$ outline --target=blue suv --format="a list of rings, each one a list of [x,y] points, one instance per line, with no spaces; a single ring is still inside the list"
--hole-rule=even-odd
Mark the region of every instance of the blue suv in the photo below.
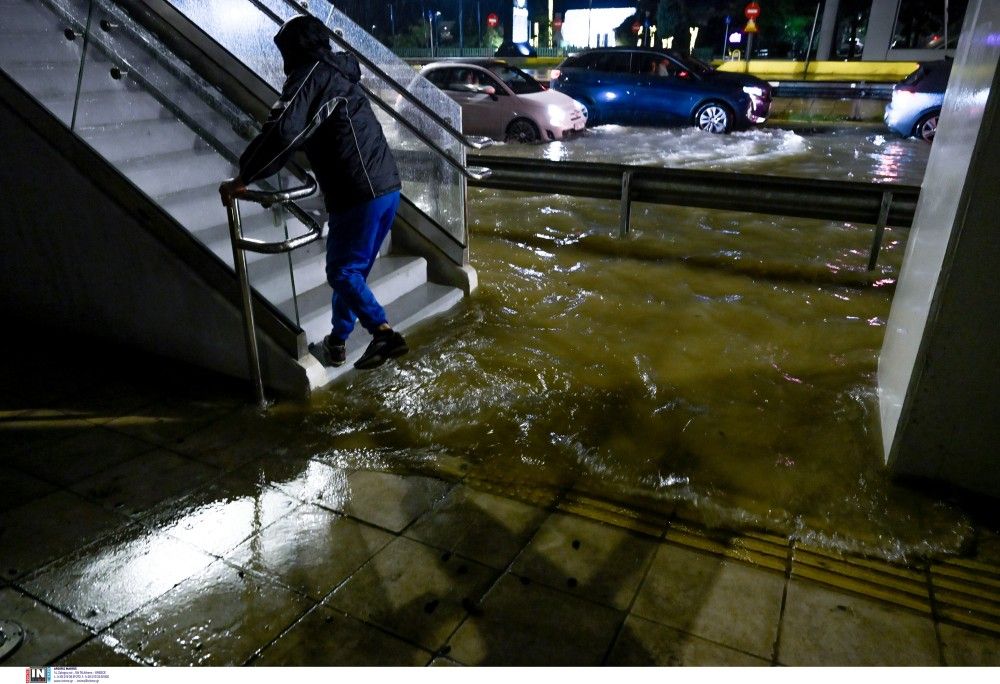
[[[587,126],[606,124],[639,125],[693,125],[711,133],[727,133],[765,122],[771,103],[771,88],[768,83],[753,76],[718,71],[706,64],[672,51],[636,48],[599,48],[574,55],[565,60],[552,75],[551,87],[584,104],[589,110]]]

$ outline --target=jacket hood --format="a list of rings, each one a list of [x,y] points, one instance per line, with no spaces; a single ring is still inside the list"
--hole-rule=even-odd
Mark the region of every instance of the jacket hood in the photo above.
[[[323,61],[336,69],[353,83],[357,83],[361,77],[360,65],[353,56],[342,52],[334,53],[330,46],[328,29],[320,20],[310,15],[299,15],[285,22],[274,37],[274,41],[282,56],[286,76],[299,67],[310,66],[318,61]]]
[[[361,78],[361,72],[358,60],[351,54],[344,52],[330,52],[322,57],[322,60],[334,67],[352,83],[358,83]]]

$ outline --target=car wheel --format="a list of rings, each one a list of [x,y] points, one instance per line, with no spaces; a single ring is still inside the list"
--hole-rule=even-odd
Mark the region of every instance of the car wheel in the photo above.
[[[537,142],[540,138],[540,134],[536,125],[528,119],[519,118],[510,123],[507,128],[505,138],[506,142],[532,143]]]
[[[709,102],[701,106],[697,111],[694,118],[695,124],[700,130],[716,134],[727,133],[732,129],[733,121],[733,116],[729,108],[722,104],[715,102]]]
[[[914,136],[929,143],[933,142],[938,124],[940,112],[935,111],[924,115],[918,121],[914,128]]]

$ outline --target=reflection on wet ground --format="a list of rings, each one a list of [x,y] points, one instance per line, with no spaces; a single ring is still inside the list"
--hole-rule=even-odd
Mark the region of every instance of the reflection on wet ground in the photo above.
[[[62,355],[58,338],[46,336],[15,346],[0,340],[4,358],[20,361],[0,367],[0,379],[9,390],[0,397],[0,615],[21,625],[26,639],[3,666],[257,665],[996,665],[1000,647],[1000,538],[981,525],[976,531],[975,550],[965,557],[894,564],[846,555],[808,541],[763,533],[714,530],[639,506],[622,506],[587,493],[588,478],[566,478],[569,468],[553,459],[548,479],[566,484],[547,488],[526,453],[521,469],[486,480],[484,468],[440,448],[408,449],[430,421],[410,420],[413,434],[395,435],[382,409],[354,415],[365,431],[332,412],[315,421],[300,405],[281,403],[264,418],[248,402],[247,384],[106,345],[76,344],[88,365]],[[460,388],[452,392],[456,405],[485,395],[475,382],[465,400]],[[412,417],[421,409],[419,396],[410,405],[393,409]],[[510,489],[504,478],[533,477]],[[405,368],[385,373],[409,381]],[[664,475],[659,487],[679,485]],[[559,398],[555,379],[547,396]],[[496,470],[512,465],[498,457]]]

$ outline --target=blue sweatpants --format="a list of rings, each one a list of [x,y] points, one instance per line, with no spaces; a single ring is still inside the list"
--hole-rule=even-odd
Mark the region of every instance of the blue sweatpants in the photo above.
[[[329,231],[327,243],[327,278],[332,290],[332,339],[346,340],[354,328],[356,318],[370,334],[387,321],[385,312],[367,285],[366,281],[382,243],[391,228],[400,200],[400,193],[396,191],[376,198],[365,203],[329,216]]]

